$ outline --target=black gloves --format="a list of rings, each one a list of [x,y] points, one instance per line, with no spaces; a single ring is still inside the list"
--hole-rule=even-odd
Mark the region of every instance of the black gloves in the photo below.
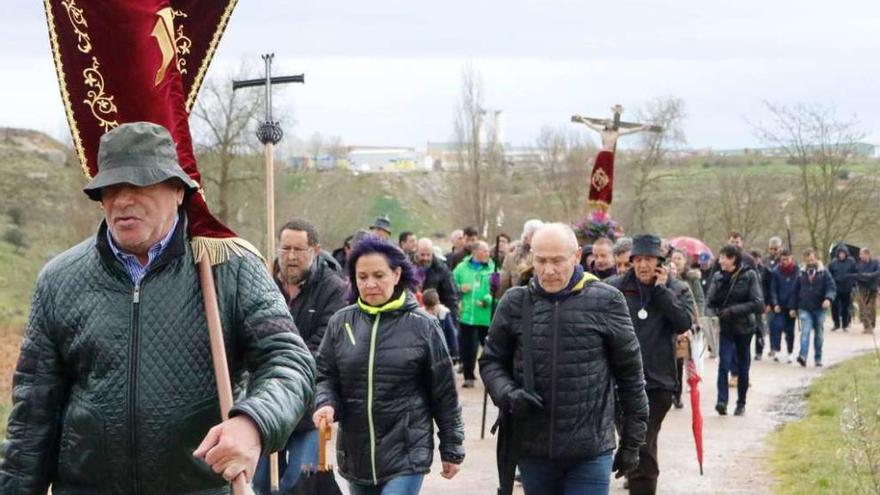
[[[612,467],[612,471],[615,472],[615,478],[620,478],[635,470],[638,466],[639,462],[639,450],[628,447],[620,447],[615,454]]]
[[[540,396],[534,393],[531,393],[522,388],[516,388],[507,394],[506,403],[508,409],[514,417],[521,418],[525,418],[535,412],[543,410],[543,402]]]

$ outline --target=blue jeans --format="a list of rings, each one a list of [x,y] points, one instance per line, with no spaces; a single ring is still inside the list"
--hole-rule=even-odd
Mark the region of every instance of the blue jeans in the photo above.
[[[315,429],[292,433],[284,448],[278,452],[279,460],[279,471],[281,478],[279,482],[279,491],[283,493],[295,487],[303,470],[316,470],[318,465],[318,452],[319,432]],[[254,476],[254,487],[259,494],[270,495],[269,457],[261,457]]]
[[[608,495],[612,462],[612,451],[608,451],[591,459],[568,461],[561,461],[541,459],[520,459],[518,463],[526,495]]]
[[[728,373],[735,371],[738,376],[737,390],[738,394],[737,404],[745,406],[748,387],[750,363],[750,346],[753,333],[742,335],[733,335],[721,333],[719,348],[719,364],[717,382],[717,402],[727,405],[728,401]]]
[[[825,311],[821,310],[799,310],[799,318],[801,327],[800,350],[798,355],[806,361],[809,353],[810,336],[811,330],[814,334],[814,359],[815,363],[821,363],[822,359],[822,347],[824,339],[824,321]]]
[[[770,328],[770,340],[771,350],[777,352],[781,352],[781,340],[783,333],[785,336],[787,351],[791,355],[794,351],[795,319],[790,317],[787,309],[783,308],[781,312],[773,315]]]
[[[415,495],[419,493],[424,478],[424,474],[413,474],[396,477],[380,485],[367,485],[349,482],[350,495]]]

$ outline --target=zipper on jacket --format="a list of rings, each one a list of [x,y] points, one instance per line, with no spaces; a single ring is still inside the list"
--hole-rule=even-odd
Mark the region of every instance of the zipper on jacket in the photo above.
[[[375,352],[378,326],[380,321],[381,313],[376,313],[371,333],[368,363],[368,370],[367,411],[370,440],[370,454],[373,479],[374,484],[378,484],[376,466],[376,438],[373,411],[373,400]]]
[[[356,344],[355,338],[353,334],[352,329],[349,323],[345,321],[344,326],[345,330],[352,345],[355,346]]]
[[[552,356],[551,389],[551,398],[550,411],[551,417],[550,421],[549,444],[549,458],[553,460],[554,446],[554,435],[556,423],[556,405],[557,391],[558,343],[559,323],[558,319],[559,303],[557,300],[554,304],[552,327]]]
[[[132,494],[137,495],[138,491],[138,474],[137,469],[138,463],[136,457],[137,447],[136,424],[135,416],[137,400],[137,358],[138,354],[140,287],[140,283],[137,283],[134,288],[132,299],[132,320],[131,325],[130,348],[129,387],[129,420],[130,442],[130,455],[132,482],[133,489]]]

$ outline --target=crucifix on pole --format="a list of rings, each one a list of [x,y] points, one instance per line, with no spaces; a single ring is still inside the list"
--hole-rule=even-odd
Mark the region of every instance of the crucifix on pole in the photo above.
[[[274,197],[274,146],[284,137],[279,122],[273,120],[272,109],[272,86],[277,84],[305,82],[304,74],[272,77],[271,69],[274,53],[261,55],[265,65],[265,74],[264,78],[239,81],[233,81],[233,90],[251,87],[263,86],[265,90],[265,119],[257,129],[257,137],[264,146],[266,194],[266,255],[267,266],[271,275],[273,270],[273,258],[275,254]]]
[[[304,83],[305,79],[303,74],[288,76],[271,77],[271,69],[274,53],[261,55],[265,65],[265,73],[264,78],[239,81],[233,81],[233,90],[251,87],[263,86],[265,90],[265,119],[257,129],[257,137],[264,146],[265,170],[266,224],[266,261],[269,274],[274,277],[273,266],[275,251],[275,225],[274,164],[274,146],[282,140],[283,132],[278,121],[273,121],[272,108],[272,84]],[[270,487],[273,493],[277,491],[279,486],[278,455],[275,453],[270,456]]]
[[[596,157],[593,169],[590,178],[587,210],[595,210],[607,213],[611,207],[613,187],[614,158],[616,151],[617,141],[620,136],[645,131],[659,133],[664,131],[663,127],[649,124],[641,124],[621,121],[620,117],[624,108],[618,104],[611,108],[614,117],[607,119],[602,119],[573,115],[570,121],[583,124],[601,135],[602,148]]]

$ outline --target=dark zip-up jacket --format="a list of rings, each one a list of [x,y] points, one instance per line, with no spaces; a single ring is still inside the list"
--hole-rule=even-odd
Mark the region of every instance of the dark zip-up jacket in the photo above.
[[[858,273],[856,278],[857,288],[862,291],[869,292],[876,292],[878,289],[878,282],[880,282],[880,264],[877,260],[873,258],[866,262],[859,261],[856,265]]]
[[[856,278],[858,273],[855,260],[850,257],[846,248],[840,248],[834,253],[834,257],[827,268],[833,279],[838,293],[849,294],[856,282]],[[842,260],[839,259],[838,254],[840,252],[846,253],[846,257]]]
[[[13,401],[3,462],[0,466],[0,493],[5,495],[44,494],[51,483],[53,495],[117,494],[121,495],[228,494],[228,484],[192,453],[210,429],[221,421],[199,279],[182,217],[167,249],[150,266],[137,288],[112,253],[106,238],[106,223],[95,236],[49,261],[38,278],[29,322],[14,377]],[[260,260],[249,252],[213,267],[230,375],[238,401],[229,414],[250,416],[260,431],[263,453],[280,449],[313,399],[314,361],[297,333],[283,300]]]
[[[308,277],[297,297],[288,303],[289,309],[298,330],[313,356],[317,353],[330,319],[336,312],[347,305],[347,286],[336,270],[335,260],[329,260],[323,257],[316,257]],[[315,428],[310,412],[305,414],[295,430],[300,431],[310,430]],[[279,288],[286,297],[282,281],[276,280]]]
[[[422,291],[429,289],[435,289],[438,293],[440,302],[448,308],[452,313],[454,318],[458,320],[460,298],[456,287],[454,283],[452,274],[447,265],[436,257],[432,257],[432,263],[424,272],[424,279],[422,283]]]
[[[754,332],[757,324],[757,315],[764,310],[764,302],[758,274],[752,267],[743,263],[739,269],[734,274],[727,274],[720,270],[714,274],[707,299],[707,304],[719,318],[720,331],[724,334],[733,335],[744,335]]]
[[[495,404],[506,409],[508,393],[523,386],[522,315],[525,298],[532,297],[532,334],[535,393],[543,399],[543,409],[526,418],[513,418],[513,428],[521,439],[519,458],[574,460],[591,458],[615,448],[615,394],[619,395],[623,418],[621,447],[637,449],[644,443],[647,428],[648,406],[639,345],[623,295],[611,286],[594,280],[575,288],[569,296],[560,300],[541,295],[534,282],[528,287],[515,287],[506,292],[498,305],[484,353],[480,360],[480,374]]]
[[[438,320],[421,309],[411,293],[403,291],[381,309],[357,304],[342,309],[331,318],[317,357],[318,379],[316,407],[332,406],[340,426],[337,441],[337,461],[342,476],[355,482],[375,485],[403,475],[429,472],[434,457],[433,424],[437,425],[441,460],[460,464],[464,457],[463,443],[464,431],[451,361]]]
[[[821,267],[814,272],[812,279],[807,269],[801,270],[800,274],[797,279],[794,290],[794,303],[791,309],[811,311],[821,311],[823,300],[834,301],[836,294],[836,289],[834,281],[830,273]]]
[[[676,335],[689,331],[693,323],[690,308],[695,306],[694,300],[688,285],[682,281],[670,278],[666,285],[643,286],[640,294],[634,270],[629,270],[625,274],[613,277],[605,282],[621,291],[626,299],[631,320],[638,338],[641,351],[646,385],[646,390],[661,390],[676,391],[677,375],[675,352]],[[643,320],[637,316],[642,307],[647,311],[647,318]]]
[[[773,271],[770,305],[774,306],[779,305],[780,309],[786,312],[795,308],[795,288],[799,273],[798,267],[794,264],[791,271],[787,272],[783,270],[780,262]]]

